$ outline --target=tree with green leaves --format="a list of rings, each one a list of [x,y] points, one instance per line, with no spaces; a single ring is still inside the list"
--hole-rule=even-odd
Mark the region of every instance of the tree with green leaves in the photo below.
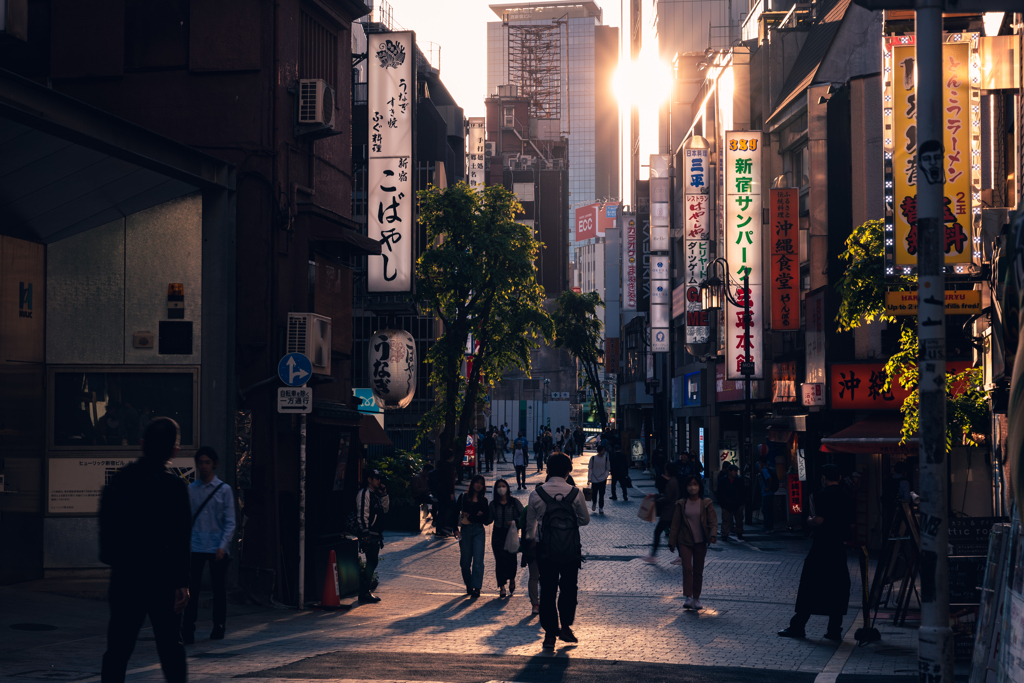
[[[607,427],[608,421],[599,377],[600,357],[604,339],[603,326],[597,315],[597,309],[605,305],[596,292],[577,293],[568,289],[559,296],[553,317],[555,329],[555,347],[567,350],[578,362],[583,371],[587,383],[594,391],[602,430]]]
[[[904,442],[918,432],[918,370],[919,344],[916,318],[911,316],[893,316],[885,312],[885,294],[886,290],[909,291],[917,286],[917,276],[901,275],[886,281],[882,266],[884,254],[884,221],[870,220],[857,227],[846,241],[846,248],[840,256],[848,265],[836,286],[841,296],[838,320],[838,331],[845,332],[876,320],[898,326],[900,331],[898,351],[889,358],[885,365],[886,380],[883,389],[888,392],[896,381],[910,393],[900,408],[903,420],[901,434]],[[947,399],[946,438],[947,450],[958,445],[977,445],[972,434],[984,431],[984,419],[987,408],[987,396],[982,387],[982,369],[969,368],[960,373],[948,373],[945,386]]]
[[[531,370],[531,351],[553,335],[552,320],[543,309],[544,289],[537,281],[535,262],[543,245],[535,239],[531,228],[514,220],[523,209],[513,193],[501,186],[489,186],[479,193],[463,183],[444,189],[432,186],[418,193],[421,224],[426,228],[428,246],[417,261],[417,295],[422,309],[435,316],[444,325],[442,334],[428,352],[429,380],[435,392],[436,403],[420,423],[420,439],[431,429],[440,428],[439,451],[442,455],[451,452],[459,463],[463,447],[483,397],[507,368],[516,368],[528,376]],[[461,371],[465,360],[468,372]]]

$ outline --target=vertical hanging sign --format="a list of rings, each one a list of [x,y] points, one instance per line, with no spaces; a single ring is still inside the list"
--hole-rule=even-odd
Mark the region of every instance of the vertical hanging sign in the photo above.
[[[670,351],[670,332],[671,320],[670,301],[671,291],[670,236],[671,195],[672,187],[669,172],[670,159],[668,155],[650,155],[650,198],[651,216],[650,261],[650,285],[649,300],[650,304],[651,352],[662,353]]]
[[[621,310],[626,311],[636,311],[638,298],[638,259],[640,255],[638,251],[637,219],[635,214],[623,214],[621,218],[622,268],[622,301]]]
[[[706,344],[709,340],[709,328],[708,313],[702,310],[699,284],[706,279],[706,269],[709,258],[711,231],[711,203],[709,191],[709,144],[703,137],[693,136],[684,143],[682,178],[684,185],[683,222],[684,252],[685,322],[685,343],[689,345]]]
[[[943,49],[943,101],[942,120],[944,135],[942,140],[918,140],[916,121],[917,108],[917,76],[915,36],[889,36],[883,44],[884,94],[883,119],[886,133],[883,137],[886,203],[886,274],[911,274],[915,269],[919,247],[917,236],[917,186],[919,182],[944,183],[944,240],[945,262],[955,273],[964,274],[972,262],[980,260],[980,78],[979,35],[974,33],[946,34]]]
[[[726,256],[730,270],[727,275],[731,293],[740,306],[728,303],[725,320],[727,361],[726,365],[727,379],[736,380],[745,378],[740,371],[742,362],[754,362],[753,379],[760,379],[764,377],[762,351],[763,303],[762,290],[763,276],[761,235],[762,231],[761,170],[761,131],[726,131],[725,136],[725,178],[724,199]],[[748,298],[750,311],[749,339],[750,353],[748,359],[746,351],[747,336],[743,305]],[[744,276],[749,277],[749,290],[745,290],[742,284]]]
[[[771,260],[771,277],[770,281],[771,295],[771,330],[799,330],[800,324],[798,217],[798,189],[771,189],[770,194],[770,222],[769,233]]]
[[[412,182],[413,109],[416,93],[414,73],[415,41],[413,32],[371,34],[368,52],[368,115],[369,159],[367,181],[369,199],[367,208],[368,236],[380,242],[382,255],[368,257],[368,287],[370,292],[405,292],[411,289],[413,265],[413,205],[415,200]]]
[[[468,124],[467,148],[466,152],[467,180],[470,187],[478,192],[482,192],[485,186],[485,159],[486,153],[485,130],[486,119],[482,117],[468,117]]]

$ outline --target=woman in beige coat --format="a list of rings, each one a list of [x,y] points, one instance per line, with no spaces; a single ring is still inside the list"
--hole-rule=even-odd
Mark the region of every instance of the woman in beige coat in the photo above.
[[[691,475],[685,478],[683,487],[686,494],[675,505],[668,543],[671,552],[678,548],[682,562],[683,576],[684,608],[700,610],[702,605],[699,599],[701,593],[704,564],[709,544],[717,543],[717,517],[712,500],[701,496],[702,486],[700,478],[695,475]]]

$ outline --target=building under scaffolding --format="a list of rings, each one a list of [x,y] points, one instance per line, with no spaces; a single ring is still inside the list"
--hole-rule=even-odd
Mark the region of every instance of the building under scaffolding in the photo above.
[[[520,95],[529,99],[529,113],[531,118],[561,120],[562,80],[562,32],[565,21],[554,20],[548,25],[508,25],[508,84],[519,84]]]

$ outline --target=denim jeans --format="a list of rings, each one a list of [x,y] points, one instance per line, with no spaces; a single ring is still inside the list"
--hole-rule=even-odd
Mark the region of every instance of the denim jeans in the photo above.
[[[483,524],[469,524],[461,527],[460,549],[461,553],[460,564],[463,579],[467,588],[481,589],[484,575],[485,539],[486,534]]]

